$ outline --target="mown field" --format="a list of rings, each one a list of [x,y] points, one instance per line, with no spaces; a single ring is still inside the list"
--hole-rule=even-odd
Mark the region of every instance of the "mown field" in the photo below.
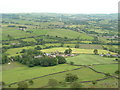
[[[91,66],[96,70],[102,72],[114,74],[115,71],[119,69],[118,65],[119,66],[118,64],[107,64],[105,65],[99,65]]]
[[[70,48],[72,49],[72,53],[79,53],[83,54],[81,53],[86,54],[93,54],[93,50],[95,49],[84,49],[74,48]],[[56,48],[44,49],[40,51],[44,52],[48,52],[47,53],[59,51],[60,52],[64,52],[66,48],[67,49],[69,48],[63,47],[58,47],[60,48]],[[99,49],[98,50],[98,54],[102,54],[102,53],[106,54],[110,51]],[[117,53],[109,52],[112,54],[116,54]]]
[[[73,64],[82,65],[86,65],[99,64],[103,64],[112,63],[116,63],[116,61],[112,61],[116,59],[114,58],[112,58],[102,57],[98,55],[92,55],[80,54],[80,55],[72,57],[70,57],[66,58],[68,63],[73,62],[75,63]]]

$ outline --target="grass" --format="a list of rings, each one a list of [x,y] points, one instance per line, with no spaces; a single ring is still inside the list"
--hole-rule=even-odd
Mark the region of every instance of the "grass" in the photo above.
[[[14,38],[17,39],[15,38],[20,38],[32,36],[35,34],[26,33],[25,31],[17,30],[17,28],[12,28],[4,27],[2,33],[2,40],[9,40],[8,35],[8,34]]]
[[[46,75],[52,73],[58,72],[66,70],[69,70],[77,68],[77,66],[73,66],[65,64],[63,64],[59,65],[50,67],[42,67],[38,66],[30,68],[26,66],[22,66],[21,68],[21,65],[15,68],[14,68],[6,70],[5,69],[2,73],[3,78],[2,76],[4,82],[7,84],[8,84],[19,81],[27,79],[29,79],[40,76]],[[13,64],[12,67],[13,67],[15,63],[11,63],[9,67],[9,65],[4,65],[6,66],[3,65],[4,68],[9,68],[10,67],[11,68],[11,64]]]
[[[116,58],[108,58],[102,57],[98,55],[91,55],[81,54],[78,56],[66,58],[68,63],[73,62],[78,65],[86,65],[99,64],[109,63],[113,63],[116,61],[112,61]]]
[[[35,42],[37,41],[33,38],[28,38],[26,39],[22,39],[23,41],[30,42]]]
[[[9,40],[8,35],[8,34],[14,38],[23,38],[24,37],[25,38],[30,36],[43,35],[58,36],[63,38],[66,37],[71,38],[75,38],[80,37],[80,39],[84,39],[85,41],[85,39],[89,40],[93,40],[93,37],[92,36],[88,36],[88,35],[84,33],[80,33],[67,29],[28,29],[29,31],[33,31],[33,33],[26,33],[25,31],[17,30],[19,28],[15,27],[3,27],[2,36],[4,41],[5,40]]]
[[[86,35],[88,34],[80,33],[67,29],[43,29],[45,30],[41,29],[39,29],[33,30],[35,29],[30,29],[30,31],[33,31],[33,34],[40,35],[44,35],[57,36],[65,38],[64,37],[72,38],[76,38],[80,36],[81,39],[86,39],[91,40],[94,38],[91,36]],[[68,32],[69,32],[69,33],[68,34]]]
[[[119,81],[118,80],[113,78],[110,78],[102,81],[96,82],[98,83],[96,85],[91,84],[93,83],[85,83],[81,84],[85,87],[82,88],[86,87],[84,88],[118,88],[118,83]]]
[[[17,62],[12,62],[12,64],[6,64],[2,65],[2,71],[10,70],[16,68],[20,67],[24,67],[24,65]]]
[[[106,65],[99,65],[93,66],[94,69],[101,72],[110,73],[114,73],[117,69],[118,71],[118,64],[110,64]]]
[[[93,71],[87,68],[83,68],[83,69],[73,71],[69,71],[67,72],[54,75],[48,76],[41,78],[33,80],[34,82],[34,84],[29,86],[29,88],[35,88],[42,87],[46,85],[47,85],[49,79],[53,78],[59,81],[64,81],[65,79],[66,74],[68,73],[72,73],[78,75],[79,79],[78,81],[80,82],[81,81],[91,80],[95,80],[101,78],[105,77],[104,76],[104,75],[96,73]],[[17,85],[13,85],[12,87],[17,87]],[[32,72],[31,73],[31,74],[35,72],[34,71]]]
[[[78,53],[89,54],[93,54],[93,50],[95,49],[84,49],[74,48],[70,48],[72,49],[72,53]],[[41,51],[49,53],[52,52],[57,52],[55,51],[63,52],[67,49],[69,48],[63,47],[58,47],[60,48],[55,48],[45,49],[41,50]],[[106,54],[110,51],[99,49],[98,50],[99,55],[100,54],[104,53],[105,54]],[[111,54],[117,54],[112,52],[111,52]]]

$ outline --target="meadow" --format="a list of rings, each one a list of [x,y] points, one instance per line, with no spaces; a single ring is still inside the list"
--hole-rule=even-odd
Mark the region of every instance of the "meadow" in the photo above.
[[[116,63],[116,61],[112,61],[116,59],[114,58],[112,58],[102,57],[98,55],[93,55],[85,54],[81,54],[79,55],[74,57],[70,57],[66,58],[68,63],[73,62],[75,63],[73,64],[82,65],[86,65],[99,64],[103,64],[112,63]]]
[[[118,71],[118,66],[120,65],[116,64],[107,64],[105,65],[99,65],[91,66],[96,70],[102,72],[114,74],[116,73],[114,73],[117,69]]]
[[[23,80],[30,79],[32,78],[41,76],[57,72],[69,70],[73,69],[78,68],[77,66],[73,66],[65,64],[61,65],[63,64],[51,67],[41,67],[39,66],[31,68],[27,67],[28,66],[17,64],[16,66],[16,62],[12,63],[12,61],[10,65],[9,64],[3,65],[2,78],[5,83],[8,84],[15,82],[21,81]]]
[[[83,68],[78,70],[70,71],[73,69],[78,68],[81,66],[77,67],[79,66],[73,66],[65,64],[64,65],[60,65],[51,67],[37,67],[29,68],[25,66],[21,66],[20,64],[20,67],[13,68],[13,67],[10,69],[3,70],[3,74],[2,72],[3,77],[3,81],[7,83],[5,84],[10,84],[10,83],[23,80],[30,79],[36,77],[45,75],[53,73],[63,71],[67,71],[65,70],[69,71],[67,72],[57,74],[44,77],[33,80],[34,82],[35,83],[31,86],[28,87],[41,87],[45,85],[47,85],[48,80],[52,78],[53,78],[59,81],[64,81],[65,75],[68,73],[70,73],[77,74],[79,78],[78,82],[79,80],[79,82],[82,81],[91,80],[95,80],[101,78],[105,77],[104,76],[104,75],[96,73],[93,71],[87,68]],[[12,87],[17,87],[16,85],[12,85]],[[15,63],[11,63],[12,66],[12,64],[14,65]],[[6,66],[6,67],[10,67],[11,66]]]

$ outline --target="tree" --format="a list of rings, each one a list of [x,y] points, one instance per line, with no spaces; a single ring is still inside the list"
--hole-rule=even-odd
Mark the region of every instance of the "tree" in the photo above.
[[[22,90],[26,88],[28,88],[28,84],[24,81],[20,82],[17,84],[19,89],[23,89]]]
[[[111,76],[110,73],[105,73],[106,78],[107,77]]]
[[[36,50],[40,50],[43,49],[39,46],[35,47]]]
[[[70,87],[73,88],[81,88],[83,86],[78,82],[73,82]]]
[[[68,48],[70,49],[67,49],[63,52],[66,54],[71,54],[72,53],[72,49]]]
[[[5,84],[5,82],[3,81],[1,83],[3,87]]]
[[[9,61],[9,57],[8,59],[7,55],[3,55],[2,58],[2,64],[8,63]]]
[[[70,62],[70,65],[74,65],[74,62]]]
[[[58,85],[58,81],[55,79],[49,79],[48,84],[48,85],[52,87],[52,88],[57,86]]]
[[[31,86],[34,82],[33,81],[33,80],[30,80],[28,81]]]
[[[92,81],[93,86],[94,85],[97,84],[97,81]]]
[[[19,53],[25,53],[26,49],[21,49],[23,50]]]
[[[77,80],[78,78],[78,76],[70,73],[68,74],[66,74],[65,81],[68,82],[73,82]]]
[[[114,74],[120,74],[120,70],[118,70],[114,72],[116,73]]]
[[[97,49],[93,49],[95,50],[93,51],[95,55],[98,54],[98,50]]]
[[[79,44],[77,44],[76,43],[75,48],[79,48]]]
[[[62,81],[58,83],[60,84],[60,85],[64,87],[68,86],[67,85],[65,81]]]
[[[64,57],[60,56],[56,56],[56,57],[58,60],[58,64],[62,64],[66,63],[66,59]]]

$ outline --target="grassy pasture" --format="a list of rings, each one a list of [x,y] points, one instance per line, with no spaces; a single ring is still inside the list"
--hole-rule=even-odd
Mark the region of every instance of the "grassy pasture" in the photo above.
[[[17,28],[10,28],[4,27],[2,33],[2,40],[9,40],[8,35],[8,34],[14,38],[17,39],[15,38],[20,38],[32,36],[35,34],[26,33],[25,31],[17,30]]]
[[[86,39],[91,40],[94,38],[83,33],[79,33],[71,30],[65,29],[46,29],[42,30],[38,29],[34,30],[35,29],[30,29],[31,32],[32,30],[34,34],[39,35],[44,35],[57,36],[65,38],[64,37],[72,38],[76,38],[80,36],[81,39]],[[69,32],[69,33],[68,34],[68,32]]]
[[[58,43],[48,43],[50,44],[45,44],[45,46],[60,46],[62,44]]]
[[[30,42],[35,42],[37,41],[33,38],[28,38],[26,39],[22,39],[23,41]]]
[[[33,87],[34,88],[43,86],[47,85],[48,81],[48,80],[52,78],[57,80],[59,81],[63,81],[66,79],[64,79],[67,73],[70,73],[78,75],[79,79],[78,78],[78,82],[82,81],[91,80],[95,80],[101,78],[103,78],[105,76],[94,72],[91,70],[87,68],[83,68],[83,69],[72,71],[67,72],[54,75],[49,76],[42,78],[34,80],[35,84],[29,87]],[[42,81],[44,82],[41,82]]]
[[[25,66],[24,67],[20,67],[5,71],[3,71],[3,81],[4,81],[8,84],[13,82],[22,80],[27,79],[28,79],[39,76],[46,75],[52,73],[66,70],[70,70],[78,67],[76,66],[72,66],[64,64],[62,65],[60,65],[52,67],[37,67],[29,68]],[[79,79],[78,81],[94,80],[101,78],[105,77],[104,76],[104,75],[96,73],[88,68],[83,68],[79,70],[69,71],[67,72],[54,75],[48,76],[41,78],[33,80],[34,82],[34,84],[29,86],[30,88],[34,88],[41,87],[47,85],[49,79],[53,78],[59,81],[64,81],[65,75],[68,73],[72,73],[78,75]],[[12,87],[17,87],[17,85],[12,85]]]
[[[113,73],[117,70],[119,69],[118,66],[118,64],[110,64],[106,65],[100,65],[92,66],[95,70],[108,73]]]
[[[80,44],[80,48],[85,49],[102,49],[102,46],[101,45],[91,44]]]
[[[12,67],[16,67],[13,65],[17,65],[15,63],[11,63],[10,66],[6,64],[4,66],[3,64],[4,71],[2,73],[3,77],[2,77],[4,82],[6,82],[6,84],[9,84],[14,82],[23,80],[28,79],[29,79],[40,76],[47,75],[48,74],[62,71],[74,69],[79,67],[77,66],[73,66],[65,64],[57,65],[58,66],[46,67],[42,67],[38,66],[30,68],[26,66],[22,66],[22,68],[20,64],[20,67],[18,64],[18,67],[14,68]],[[10,69],[7,68],[12,68]]]
[[[114,58],[107,58],[96,55],[92,55],[80,54],[79,56],[71,57],[66,58],[68,63],[71,62],[73,62],[78,65],[85,65],[98,64],[112,63],[116,62],[112,60],[116,59]],[[103,69],[103,68],[102,67],[102,69]]]
[[[91,83],[84,83],[82,84],[84,89],[84,87],[87,88],[118,88],[118,83],[119,81],[118,80],[113,78],[110,78],[102,81],[100,81],[96,83],[98,84],[94,85]]]

